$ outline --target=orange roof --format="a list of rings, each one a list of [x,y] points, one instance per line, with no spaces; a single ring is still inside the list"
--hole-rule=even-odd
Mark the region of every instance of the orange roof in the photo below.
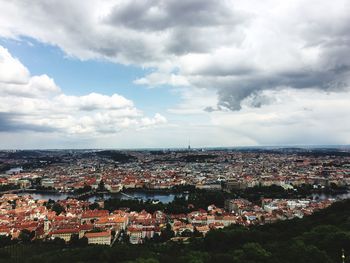
[[[2,233],[6,233],[4,232],[9,233],[10,233],[10,228],[6,227],[2,227],[4,228],[0,228],[0,232]]]
[[[127,221],[127,217],[114,216],[110,216],[108,217],[101,217],[97,219],[99,220],[95,223],[99,224],[116,223],[126,223]]]
[[[135,227],[129,227],[128,230],[128,232],[135,232],[133,233],[138,232],[142,232],[142,229]]]
[[[108,230],[108,232],[106,231],[104,232],[89,233],[85,233],[85,236],[88,238],[106,237],[110,237],[111,235],[111,234]]]
[[[203,226],[198,226],[195,228],[199,231],[209,231],[209,226],[205,225]]]
[[[92,230],[93,229],[93,225],[91,224],[84,224],[79,226],[79,230]]]
[[[108,216],[109,215],[109,211],[107,210],[88,210],[83,213],[82,218],[92,218]]]

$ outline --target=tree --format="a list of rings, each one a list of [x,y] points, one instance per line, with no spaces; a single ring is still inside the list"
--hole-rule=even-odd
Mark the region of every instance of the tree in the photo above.
[[[270,253],[263,248],[262,248],[260,244],[256,243],[245,243],[247,244],[243,245],[242,249],[235,250],[233,256],[234,262],[251,263],[255,262],[258,263],[269,262],[270,256],[271,258],[271,253]]]
[[[56,244],[54,245],[60,246],[62,247],[66,245],[66,243],[64,239],[57,237],[53,238],[55,239],[49,241],[49,243]]]
[[[299,263],[300,262],[315,263],[322,262],[327,263],[331,263],[332,261],[324,251],[322,251],[315,246],[313,245],[307,245],[301,240],[295,240],[289,245],[289,249],[286,251],[287,253],[288,262],[293,263],[291,262],[295,262],[295,258],[297,258]]]
[[[8,201],[8,203],[12,205],[12,209],[16,209],[16,200],[12,200],[14,201]]]
[[[195,228],[193,232],[193,237],[203,237],[203,234],[196,229],[198,228]]]
[[[11,254],[7,251],[0,251],[0,258],[1,260],[3,259],[4,261],[0,261],[1,262],[9,262],[10,257],[11,259]]]
[[[86,186],[85,184],[83,188],[79,188],[74,191],[76,194],[82,194],[88,192],[92,190],[91,186],[87,185]]]
[[[79,239],[79,238],[78,234],[73,234],[69,242],[70,245],[74,247],[83,247],[88,245],[88,239],[85,237],[83,237]]]
[[[180,259],[180,262],[193,263],[204,263],[209,261],[209,254],[205,252],[196,251],[192,251],[188,253]]]
[[[51,210],[57,213],[55,214],[58,215],[65,211],[63,207],[57,202],[55,202],[52,207]]]
[[[18,239],[25,243],[29,243],[34,237],[35,236],[35,232],[34,231],[30,231],[27,229],[22,229],[20,233]]]
[[[164,229],[161,231],[160,240],[163,242],[167,241],[173,237],[174,237],[174,231],[171,230],[171,225],[169,224],[167,224],[165,229]]]
[[[12,243],[11,238],[11,236],[0,236],[0,247],[4,247],[10,245]]]
[[[95,202],[91,204],[90,203],[89,208],[91,210],[100,209],[100,207],[98,203]]]
[[[146,258],[148,259],[143,258],[139,258],[135,261],[133,262],[138,263],[158,263],[160,262],[156,259],[152,258]]]
[[[96,190],[101,191],[105,191],[105,185],[103,180],[100,180],[99,184],[98,185],[98,189]]]

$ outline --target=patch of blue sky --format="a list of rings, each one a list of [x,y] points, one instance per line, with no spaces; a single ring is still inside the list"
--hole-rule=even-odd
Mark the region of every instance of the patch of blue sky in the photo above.
[[[157,112],[164,112],[169,108],[174,106],[180,101],[180,97],[171,91],[171,87],[165,85],[155,88],[149,88],[145,86],[133,84],[133,80],[143,77],[155,69],[146,69],[136,66],[124,65],[101,60],[88,60],[84,61],[65,55],[63,51],[58,47],[42,43],[32,38],[23,37],[18,40],[0,38],[0,44],[9,50],[12,55],[17,58],[28,68],[32,75],[37,75],[46,74],[54,79],[56,83],[66,95],[84,95],[93,92],[109,95],[116,93],[125,97],[131,100],[135,103],[136,107],[148,114],[153,114]]]

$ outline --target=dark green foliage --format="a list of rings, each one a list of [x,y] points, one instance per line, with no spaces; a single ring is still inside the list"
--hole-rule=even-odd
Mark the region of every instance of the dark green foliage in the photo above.
[[[103,180],[100,180],[99,184],[98,185],[97,191],[105,191],[106,189],[105,190],[105,185]]]
[[[166,228],[162,230],[160,236],[160,240],[161,242],[165,242],[169,240],[170,238],[174,237],[174,233],[171,229],[171,228],[170,224],[167,224]]]
[[[104,205],[109,211],[113,211],[117,209],[124,208],[129,208],[134,211],[140,211],[145,210],[151,213],[158,210],[164,211],[165,213],[172,214],[176,214],[187,213],[197,209],[207,209],[208,206],[213,204],[219,207],[223,207],[224,205],[225,199],[231,197],[231,194],[220,191],[206,191],[197,189],[190,192],[187,197],[183,196],[175,196],[174,200],[168,204],[158,203],[154,203],[150,200],[145,201],[141,200],[129,199],[110,199],[106,200]]]
[[[11,236],[0,236],[0,247],[3,247],[8,246],[13,243],[11,239]]]
[[[57,202],[53,205],[52,210],[56,212],[57,215],[61,214],[64,210],[65,211],[63,207],[58,203]]]
[[[153,204],[152,201],[135,200],[129,199],[109,199],[105,201],[104,205],[105,209],[109,209],[107,210],[112,211],[122,208],[130,208],[130,210],[135,211],[140,211],[145,210],[152,213],[153,212],[159,210],[163,210],[164,208],[164,204],[160,203],[156,204]]]
[[[77,189],[73,192],[76,194],[81,194],[89,192],[92,190],[91,186],[87,185],[86,185],[82,188]]]
[[[51,209],[51,210],[56,212],[56,215],[58,215],[65,211],[63,207],[57,202],[53,202],[55,203],[50,203],[52,204]],[[48,204],[50,204],[49,202]]]
[[[22,229],[20,233],[18,239],[23,242],[25,243],[29,243],[34,237],[35,236],[35,232],[34,231],[30,231],[26,229]]]
[[[233,261],[236,262],[248,263],[253,262],[259,262],[263,263],[265,262],[269,262],[271,258],[271,253],[267,251],[258,243],[247,243],[243,245],[241,249],[234,250],[233,255]]]
[[[106,151],[102,151],[96,152],[97,155],[101,157],[109,158],[113,160],[118,162],[123,163],[131,162],[137,160],[137,158],[127,153],[118,151],[110,150],[104,150]]]
[[[164,243],[160,242],[173,236],[169,225],[157,238],[158,242],[151,241],[141,245],[132,245],[125,243],[117,243],[111,248],[107,246],[94,246],[86,245],[86,241],[73,238],[70,244],[64,244],[55,240],[47,242],[39,242],[23,244],[11,244],[9,239],[0,238],[0,244],[4,244],[5,247],[0,248],[0,262],[16,262],[16,255],[24,255],[21,262],[28,263],[35,262],[62,263],[69,262],[110,263],[115,262],[144,263],[183,263],[187,262],[198,263],[293,263],[336,263],[341,262],[341,251],[343,247],[348,258],[350,251],[350,200],[336,203],[329,208],[318,212],[311,216],[300,219],[280,222],[273,224],[247,228],[240,226],[231,226],[221,230],[210,231],[205,238],[191,238],[189,244],[185,244],[168,241]]]
[[[11,190],[15,190],[21,188],[17,185],[12,184],[8,184],[6,185],[0,185],[0,192],[10,191]]]
[[[0,173],[6,172],[7,171],[11,169],[12,168],[11,165],[6,163],[0,162]]]
[[[82,237],[80,240],[78,234],[74,234],[73,236],[72,234],[71,241],[70,239],[69,244],[73,247],[83,247],[88,245],[88,239],[86,237]]]
[[[91,210],[100,209],[100,207],[98,203],[95,202],[91,204],[90,203],[89,208]]]

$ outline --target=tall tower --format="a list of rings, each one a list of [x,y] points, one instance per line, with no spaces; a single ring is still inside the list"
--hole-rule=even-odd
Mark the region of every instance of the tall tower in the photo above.
[[[261,196],[261,206],[263,210],[265,206],[265,203],[264,196]]]
[[[49,231],[50,229],[50,222],[47,217],[46,217],[44,221],[44,231],[46,235]]]
[[[345,263],[345,258],[344,249],[342,249],[342,263]]]

